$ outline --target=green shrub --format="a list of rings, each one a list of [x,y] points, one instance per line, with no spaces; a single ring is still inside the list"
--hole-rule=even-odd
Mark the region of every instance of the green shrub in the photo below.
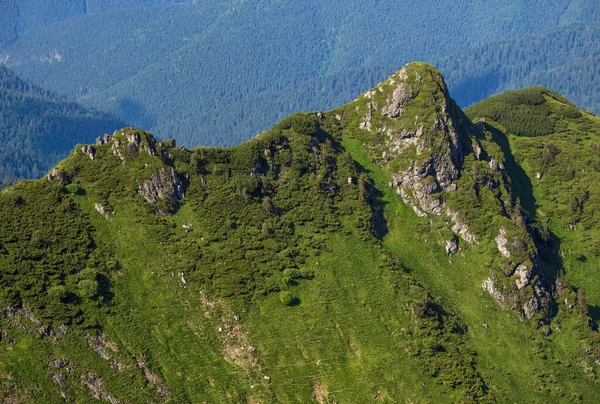
[[[283,271],[283,273],[282,280],[285,285],[295,284],[297,280],[302,279],[308,278],[308,274],[304,271],[293,268],[288,268]]]
[[[72,183],[65,185],[65,191],[66,189],[67,193],[75,195],[80,193],[80,188],[77,184],[73,183]]]
[[[295,299],[295,297],[288,291],[283,291],[279,293],[279,298],[282,304],[288,306],[292,305]]]
[[[78,277],[81,280],[94,280],[95,282],[97,275],[97,270],[93,268],[88,267],[79,272]]]
[[[85,279],[78,282],[78,287],[79,295],[82,297],[91,299],[97,295],[98,291],[98,282],[94,280],[89,279]]]
[[[61,285],[57,285],[57,286],[50,287],[47,292],[48,296],[51,300],[51,301],[58,302],[64,302],[68,294],[67,290],[66,290],[65,286]]]

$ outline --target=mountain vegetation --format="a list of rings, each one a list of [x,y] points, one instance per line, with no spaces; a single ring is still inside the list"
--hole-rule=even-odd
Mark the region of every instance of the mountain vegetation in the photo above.
[[[578,109],[561,96],[540,87],[492,98],[463,112],[451,98],[441,74],[430,65],[413,62],[348,104],[326,112],[293,114],[250,141],[231,148],[200,147],[190,150],[135,128],[123,128],[91,145],[79,145],[42,180],[21,182],[0,192],[0,396],[4,401],[49,402],[100,400],[112,402],[393,402],[597,402],[600,340],[596,325],[600,291],[595,283],[594,162],[600,119]]]
[[[120,120],[99,112],[88,110],[78,105],[20,78],[4,66],[0,64],[0,187],[13,183],[16,179],[29,178],[39,178],[47,172],[49,168],[68,155],[68,151],[76,142],[91,142],[97,137],[107,132],[111,133],[124,125]]]
[[[486,123],[509,135],[504,146],[510,149],[519,168],[519,174],[515,183],[515,190],[520,190],[520,199],[530,221],[536,225],[542,253],[554,260],[560,276],[566,276],[575,287],[585,293],[589,312],[596,320],[600,320],[600,284],[595,273],[599,263],[598,258],[600,239],[597,232],[600,191],[598,187],[600,167],[600,119],[589,113],[579,110],[562,96],[541,87],[536,87],[492,97],[473,106],[465,112],[474,119],[484,119]]]
[[[468,105],[501,90],[537,84],[534,80],[569,95],[586,94],[575,100],[589,109],[597,108],[593,93],[584,92],[596,82],[592,73],[575,76],[585,67],[587,72],[596,72],[595,59],[571,59],[568,48],[573,44],[572,23],[599,23],[600,17],[597,2],[592,0],[500,1],[480,0],[468,2],[443,1],[401,2],[386,0],[355,0],[332,4],[311,0],[300,2],[262,0],[246,2],[232,0],[183,2],[134,0],[119,2],[104,0],[63,2],[40,13],[37,3],[7,0],[17,12],[5,14],[7,33],[0,48],[0,59],[19,74],[45,87],[166,138],[171,137],[191,147],[199,145],[234,146],[269,128],[288,115],[299,110],[325,110],[346,103],[394,72],[401,65],[412,60],[424,60],[439,63],[460,105]],[[593,55],[597,53],[597,34],[583,30],[575,45]],[[478,56],[488,54],[491,61],[482,78]],[[562,29],[559,40],[552,33],[530,42],[529,36]],[[496,47],[500,40],[506,47]],[[476,49],[466,56],[466,49]]]

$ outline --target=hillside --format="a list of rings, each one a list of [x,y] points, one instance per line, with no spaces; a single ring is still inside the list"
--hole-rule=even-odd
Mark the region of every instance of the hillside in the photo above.
[[[0,44],[16,40],[21,36],[35,31],[48,25],[74,17],[99,13],[112,10],[129,9],[137,9],[167,3],[179,3],[190,2],[185,0],[67,0],[46,0],[42,8],[37,1],[25,0],[2,0],[1,5],[3,12],[0,16]]]
[[[502,1],[479,0],[470,2],[429,0],[416,3],[387,0],[353,0],[343,2],[343,17],[339,7],[313,0],[298,2],[261,0],[250,2],[233,1],[165,3],[136,1],[124,2],[119,10],[111,1],[86,1],[88,14],[78,4],[52,17],[52,23],[40,23],[0,47],[0,58],[19,74],[45,87],[164,137],[175,137],[181,144],[230,146],[238,144],[267,129],[288,115],[299,110],[325,110],[346,103],[394,72],[398,66],[412,60],[439,61],[458,53],[454,63],[460,63],[465,59],[462,50],[544,32],[576,22],[600,22],[596,2],[591,0]],[[460,83],[477,78],[476,63],[459,70]],[[499,58],[500,68],[507,69],[515,63],[526,63],[527,59]],[[21,19],[36,18],[35,6],[19,14]],[[558,79],[564,79],[572,69],[566,65],[568,58],[561,58],[565,70]],[[576,89],[591,84],[586,76],[577,80]],[[541,54],[551,59],[553,48]],[[453,73],[448,83],[455,88]],[[523,81],[511,81],[511,85],[520,85]]]
[[[557,254],[551,258],[566,274],[573,285],[585,293],[590,313],[596,321],[600,320],[600,284],[596,273],[599,263],[598,259],[600,238],[597,232],[600,191],[597,184],[600,180],[600,119],[594,115],[578,110],[562,96],[541,87],[511,92],[487,99],[467,109],[467,114],[474,119],[485,119],[486,123],[509,133],[507,144],[520,171],[519,179],[514,188],[529,192],[520,196],[531,222],[536,224],[541,242],[540,247],[548,255]]]
[[[0,323],[0,396],[5,401],[38,402],[87,401],[90,397],[112,402],[360,402],[404,400],[414,402],[597,402],[600,398],[597,379],[600,343],[583,285],[578,290],[568,285],[572,274],[561,266],[557,244],[541,244],[536,230],[543,222],[528,212],[532,189],[517,186],[526,176],[507,147],[507,134],[489,124],[472,122],[451,98],[441,74],[428,64],[417,63],[408,65],[354,101],[329,112],[294,114],[250,141],[228,149],[208,148],[186,149],[133,128],[120,129],[93,145],[79,146],[42,180],[21,182],[0,193]],[[564,106],[566,123],[577,125],[576,108]],[[594,126],[599,119],[577,112]],[[511,101],[503,107],[520,110],[519,104]]]
[[[0,187],[7,185],[18,179],[29,178],[39,178],[45,174],[49,168],[68,155],[68,151],[76,142],[93,142],[95,138],[124,125],[121,121],[102,113],[86,109],[20,78],[4,66],[0,64]]]

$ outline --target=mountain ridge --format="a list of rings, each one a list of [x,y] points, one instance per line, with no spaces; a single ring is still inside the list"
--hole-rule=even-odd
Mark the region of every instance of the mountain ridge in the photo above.
[[[452,100],[441,74],[430,65],[414,62],[346,105],[329,112],[296,113],[256,138],[232,148],[199,147],[191,151],[133,128],[121,129],[93,144],[79,145],[43,179],[18,183],[0,194],[0,287],[3,311],[0,350],[0,388],[4,398],[60,400],[95,397],[107,400],[260,402],[384,400],[488,402],[524,399],[569,402],[575,397],[592,403],[597,397],[596,375],[600,343],[582,299],[563,277],[557,283],[543,254],[538,255],[539,240],[520,205],[515,167],[500,141],[508,136],[483,122],[474,124]],[[34,211],[36,220],[24,219]]]
[[[480,0],[468,5],[449,1],[399,5],[392,1],[357,0],[346,4],[345,16],[319,2],[292,3],[260,1],[253,4],[227,1],[215,3],[169,4],[138,10],[126,9],[73,18],[34,30],[14,42],[1,47],[0,56],[21,75],[84,104],[116,115],[127,122],[192,146],[201,144],[231,146],[267,129],[297,110],[329,109],[349,101],[411,60],[423,59],[440,65],[441,60],[462,50],[506,39],[509,47],[521,49],[523,40],[512,46],[511,37],[544,32],[566,21],[595,22],[594,1],[555,0],[536,4],[515,0],[502,3]],[[452,84],[465,84],[464,74],[480,81],[472,57],[461,53],[457,58],[459,72],[452,71],[456,64],[448,63],[448,81]],[[570,96],[586,91],[594,76],[584,76],[579,65],[566,67],[586,78],[573,81],[578,91],[566,89]],[[545,41],[549,59],[563,51]],[[462,99],[456,92],[459,102],[466,105],[483,97]],[[570,76],[564,73],[547,81],[563,82]],[[576,101],[592,108],[592,97]],[[595,36],[588,36],[591,49],[596,48]],[[520,74],[516,86],[526,81]],[[471,62],[461,70],[460,61]],[[501,58],[500,69],[508,62]],[[595,63],[588,63],[586,69],[591,70]],[[522,55],[516,50],[509,55]],[[558,57],[558,63],[568,58]]]

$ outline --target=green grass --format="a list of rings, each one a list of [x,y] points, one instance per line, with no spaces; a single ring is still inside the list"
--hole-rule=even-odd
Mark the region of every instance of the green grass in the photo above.
[[[565,353],[565,343],[568,338],[563,333],[546,339],[531,324],[520,322],[514,312],[502,310],[480,286],[488,275],[489,246],[484,244],[469,247],[463,242],[459,253],[451,257],[446,256],[439,235],[430,231],[428,220],[416,216],[410,207],[404,205],[396,195],[394,190],[387,187],[387,174],[370,160],[366,151],[357,140],[345,140],[344,145],[357,161],[366,168],[383,194],[389,233],[384,240],[384,246],[407,267],[411,269],[411,273],[419,282],[428,287],[445,308],[457,314],[468,325],[468,343],[477,354],[477,367],[499,402],[521,402],[570,401],[572,394],[581,393],[586,402],[594,402],[600,397],[594,383],[576,366],[575,359],[582,354],[573,349]],[[543,385],[544,374],[553,374],[556,380]],[[550,354],[547,360],[539,358],[540,350]],[[589,384],[589,389],[581,389],[581,384]],[[562,350],[554,349],[557,344]],[[572,376],[578,381],[573,383]]]
[[[514,187],[521,190],[529,188],[531,193],[521,195],[523,204],[532,218],[546,224],[551,236],[560,244],[555,247],[559,253],[554,259],[556,265],[563,268],[572,284],[578,288],[582,288],[592,309],[594,320],[600,320],[600,284],[595,273],[600,262],[598,258],[600,235],[596,230],[598,226],[597,206],[600,201],[600,190],[597,185],[600,178],[598,173],[600,168],[597,147],[600,142],[600,119],[592,115],[576,110],[567,100],[556,94],[538,87],[491,98],[467,110],[471,118],[480,117],[495,119],[487,111],[501,101],[505,102],[504,108],[511,108],[510,99],[526,91],[535,93],[540,99],[545,111],[533,111],[536,116],[542,115],[545,119],[553,121],[554,129],[543,136],[535,137],[517,136],[524,128],[510,130],[510,125],[506,126],[512,134],[505,137],[514,156],[515,165],[522,173],[521,180]],[[545,163],[543,150],[553,144],[559,152],[551,161]],[[507,123],[500,117],[498,122],[503,125]],[[569,230],[569,226],[576,226],[574,231]],[[512,125],[518,125],[520,121],[514,121]]]

